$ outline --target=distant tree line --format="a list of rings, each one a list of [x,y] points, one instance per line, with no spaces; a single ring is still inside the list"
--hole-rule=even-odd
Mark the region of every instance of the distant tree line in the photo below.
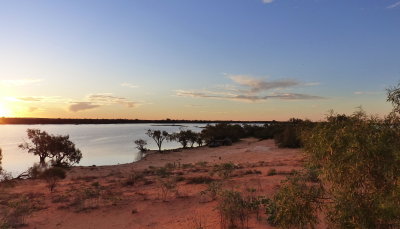
[[[268,139],[274,139],[278,147],[297,148],[302,146],[301,136],[301,131],[310,128],[316,124],[308,120],[305,120],[293,118],[286,122],[274,122],[264,123],[264,125],[244,124],[219,123],[212,125],[208,124],[201,132],[195,132],[191,130],[181,130],[175,133],[168,133],[167,131],[155,130],[149,129],[146,133],[147,136],[153,139],[157,146],[158,151],[162,152],[162,144],[167,141],[174,141],[180,143],[183,148],[206,145],[210,147],[216,147],[224,145],[229,145],[243,138],[253,137],[261,140]],[[140,151],[144,151],[149,150],[144,147],[148,143],[142,139],[136,139],[135,143]]]

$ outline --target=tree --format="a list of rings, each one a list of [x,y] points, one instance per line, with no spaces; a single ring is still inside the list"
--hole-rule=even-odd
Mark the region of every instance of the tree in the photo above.
[[[50,144],[50,148],[51,148],[50,152],[52,160],[51,160],[53,165],[56,166],[70,166],[76,163],[80,163],[79,162],[82,157],[82,154],[80,150],[76,148],[74,143],[69,140],[69,136],[67,135],[61,136],[63,135],[59,135],[57,136],[52,136],[52,140]]]
[[[38,129],[27,129],[27,135],[30,142],[25,142],[19,145],[19,149],[20,148],[24,150],[28,150],[28,153],[32,153],[39,156],[40,162],[40,164],[44,167],[46,158],[50,157],[51,156],[50,149],[51,136],[46,132]]]
[[[148,144],[147,143],[145,140],[141,139],[138,139],[133,142],[138,146],[135,147],[139,150],[141,151],[139,152],[144,152],[148,150],[144,147]]]
[[[51,135],[44,131],[37,129],[28,129],[27,134],[30,141],[19,145],[20,148],[28,151],[28,153],[32,153],[39,156],[41,166],[45,166],[46,162],[46,158],[49,158],[54,166],[69,166],[79,162],[82,157],[82,154],[80,150],[76,148],[74,143],[70,141],[68,135]]]
[[[159,151],[160,153],[161,151],[161,147],[164,140],[168,140],[172,137],[171,136],[167,131],[153,130],[151,130],[149,129],[146,134],[148,136],[153,139],[156,143],[158,147]]]

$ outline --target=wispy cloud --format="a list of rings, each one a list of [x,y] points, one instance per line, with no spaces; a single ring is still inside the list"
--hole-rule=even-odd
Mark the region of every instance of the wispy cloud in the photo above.
[[[98,94],[92,94],[88,96],[88,99],[92,102],[98,104],[106,105],[117,104],[121,104],[131,108],[136,107],[137,103],[133,101],[128,99],[129,98],[115,96],[110,93],[100,93]]]
[[[35,102],[68,102],[69,100],[65,98],[63,98],[59,96],[23,96],[19,97],[7,97],[7,100],[11,101],[22,102],[32,103]]]
[[[356,91],[352,94],[359,95],[375,95],[380,94],[383,92],[375,91]]]
[[[396,8],[400,6],[400,1],[397,2],[388,6],[387,9],[391,9]]]
[[[299,93],[288,93],[284,91],[299,86],[314,86],[320,84],[315,82],[311,83],[302,83],[296,80],[289,79],[285,79],[272,81],[268,81],[264,79],[258,79],[253,77],[241,75],[235,75],[231,76],[226,76],[236,84],[234,85],[220,85],[214,88],[214,90],[176,90],[175,92],[177,96],[187,97],[204,98],[228,100],[247,102],[262,102],[270,99],[291,100],[301,100],[324,99],[324,97]]]
[[[219,99],[226,100],[238,101],[247,102],[258,102],[265,101],[269,99],[293,100],[308,100],[321,99],[325,99],[324,97],[305,94],[297,93],[276,93],[269,95],[262,96],[256,95],[234,94],[232,94],[226,93],[227,94],[210,92],[195,91],[191,91],[179,90],[175,92],[177,96],[203,98]]]
[[[300,82],[299,82],[295,80],[287,79],[272,81],[268,81],[261,79],[257,79],[249,76],[239,75],[234,75],[232,76],[228,76],[228,79],[229,78],[236,83],[241,86],[244,86],[248,88],[248,92],[255,93],[263,91],[265,91],[273,89],[281,89],[300,85]]]
[[[91,94],[86,97],[84,101],[82,101],[72,102],[70,106],[68,107],[69,111],[76,112],[88,110],[98,108],[104,106],[118,104],[123,105],[130,108],[133,108],[139,105],[139,103],[133,101],[127,98],[123,97],[115,96],[111,93],[99,93],[95,94]]]
[[[73,112],[76,112],[88,110],[100,107],[100,105],[95,104],[91,102],[75,102],[69,106],[69,110]]]
[[[262,0],[263,3],[268,4],[273,2],[275,0]]]
[[[134,84],[128,83],[124,82],[126,83],[122,83],[121,86],[123,87],[134,88],[138,88],[139,86]]]
[[[17,79],[1,80],[0,83],[1,85],[6,86],[24,86],[37,84],[43,81],[43,79],[36,79],[26,78],[24,79]]]

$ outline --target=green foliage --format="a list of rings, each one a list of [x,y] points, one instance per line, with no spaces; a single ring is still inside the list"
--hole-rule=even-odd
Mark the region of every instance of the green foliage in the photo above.
[[[226,190],[221,193],[218,202],[217,208],[220,214],[220,218],[221,228],[244,228],[247,224],[249,217],[250,213],[247,202],[242,196],[240,192],[230,190]]]
[[[217,140],[221,140],[229,139],[233,142],[237,142],[241,138],[245,137],[245,133],[241,125],[237,125],[222,123],[218,123],[220,124],[212,125],[208,125],[202,130],[202,134],[206,143],[209,144],[214,141]]]
[[[320,204],[319,200],[322,195],[322,187],[319,185],[313,185],[307,184],[304,178],[298,174],[296,174],[284,181],[281,187],[272,200],[266,201],[266,213],[269,215],[268,222],[273,225],[283,228],[313,228],[318,222],[317,213],[320,208]]]
[[[324,184],[328,184],[326,194],[331,200],[326,206],[329,222],[336,227],[357,228],[387,228],[400,224],[400,198],[398,193],[400,180],[400,127],[399,118],[393,114],[384,119],[373,117],[367,117],[364,112],[359,111],[350,116],[332,114],[327,118],[328,122],[319,124],[311,130],[304,133],[304,146],[311,163],[319,168],[320,173],[319,177]]]

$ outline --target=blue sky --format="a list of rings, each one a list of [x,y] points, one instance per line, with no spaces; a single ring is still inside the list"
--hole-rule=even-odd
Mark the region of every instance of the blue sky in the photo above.
[[[400,0],[276,0],[272,1],[252,0],[161,0],[97,1],[0,1],[0,96],[5,111],[15,116],[54,117],[73,117],[136,118],[233,119],[250,120],[271,119],[284,120],[293,116],[320,120],[329,108],[350,114],[359,105],[371,113],[386,114],[391,106],[385,102],[385,88],[398,83],[400,76]]]

